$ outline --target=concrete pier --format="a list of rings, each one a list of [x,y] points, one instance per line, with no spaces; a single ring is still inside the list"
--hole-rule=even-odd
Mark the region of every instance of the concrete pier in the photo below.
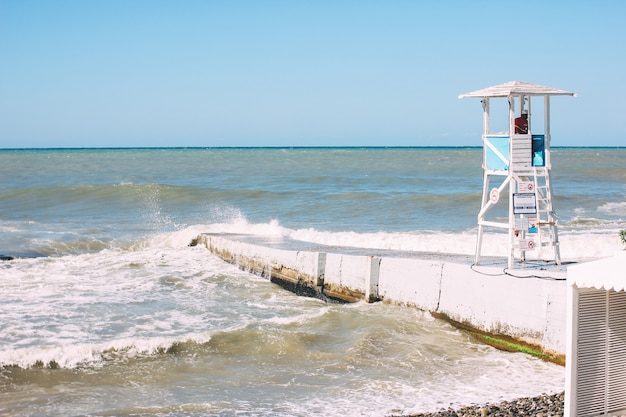
[[[364,300],[368,302],[380,301],[418,308],[444,319],[463,329],[537,350],[559,363],[564,363],[566,345],[566,267],[539,261],[530,262],[521,269],[507,270],[506,259],[483,259],[480,266],[473,265],[473,256],[326,246],[279,237],[218,234],[201,234],[194,243],[203,245],[220,258],[250,272],[263,276],[296,293],[345,302]]]

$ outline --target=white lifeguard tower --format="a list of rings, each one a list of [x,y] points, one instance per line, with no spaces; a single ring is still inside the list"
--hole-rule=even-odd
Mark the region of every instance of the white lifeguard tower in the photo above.
[[[538,259],[545,259],[548,253],[555,264],[560,265],[560,256],[556,215],[552,203],[552,191],[550,179],[550,96],[559,95],[575,96],[575,93],[520,81],[514,81],[459,95],[459,98],[472,97],[481,98],[484,128],[482,137],[484,148],[483,163],[484,175],[481,208],[478,215],[478,232],[475,259],[476,265],[480,262],[484,228],[490,227],[508,231],[508,268],[514,268],[516,255],[520,266],[525,263],[527,252],[533,251]],[[502,112],[501,119],[508,121],[500,132],[493,132],[491,118],[494,114],[489,102],[495,98],[502,98],[508,100],[508,107]],[[523,131],[516,129],[516,120],[523,112],[528,114],[528,128]],[[531,98],[542,97],[544,103],[534,103],[539,109],[537,116],[539,123],[534,124]],[[508,200],[508,211],[497,210],[502,200]],[[499,197],[508,191],[508,199]],[[541,119],[543,119],[543,133],[541,129]]]

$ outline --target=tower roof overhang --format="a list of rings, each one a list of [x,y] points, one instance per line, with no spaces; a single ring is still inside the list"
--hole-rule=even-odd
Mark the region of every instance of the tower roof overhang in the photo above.
[[[546,96],[561,95],[576,96],[576,93],[545,86],[519,81],[512,81],[483,89],[470,92],[459,95],[458,98],[474,97],[483,98],[491,98],[493,97],[504,98],[515,95],[536,96]]]

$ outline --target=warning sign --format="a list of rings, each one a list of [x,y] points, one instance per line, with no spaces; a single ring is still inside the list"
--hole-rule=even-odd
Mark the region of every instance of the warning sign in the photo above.
[[[521,239],[519,242],[519,249],[523,251],[532,250],[536,249],[535,248],[535,242],[532,240]]]
[[[529,217],[527,218],[528,222],[528,233],[537,233],[538,231],[538,218],[536,217]]]
[[[496,204],[499,200],[499,191],[497,188],[493,188],[490,192],[490,201],[494,204]]]
[[[534,183],[529,181],[522,181],[518,182],[518,192],[521,193],[533,193],[534,191]]]
[[[513,195],[513,210],[514,214],[537,214],[536,198],[534,193],[517,193]]]

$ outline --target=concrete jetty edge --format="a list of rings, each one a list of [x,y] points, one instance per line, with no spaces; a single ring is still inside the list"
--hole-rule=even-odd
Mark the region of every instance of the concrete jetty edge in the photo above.
[[[417,308],[429,312],[435,317],[445,320],[485,342],[502,349],[526,352],[563,365],[565,361],[566,330],[566,267],[539,261],[529,263],[520,269],[507,270],[506,259],[481,260],[481,265],[473,265],[472,257],[464,255],[325,246],[281,237],[206,233],[199,235],[190,245],[202,245],[221,259],[257,275],[266,277],[276,284],[297,294],[321,298],[330,302],[384,302]]]

